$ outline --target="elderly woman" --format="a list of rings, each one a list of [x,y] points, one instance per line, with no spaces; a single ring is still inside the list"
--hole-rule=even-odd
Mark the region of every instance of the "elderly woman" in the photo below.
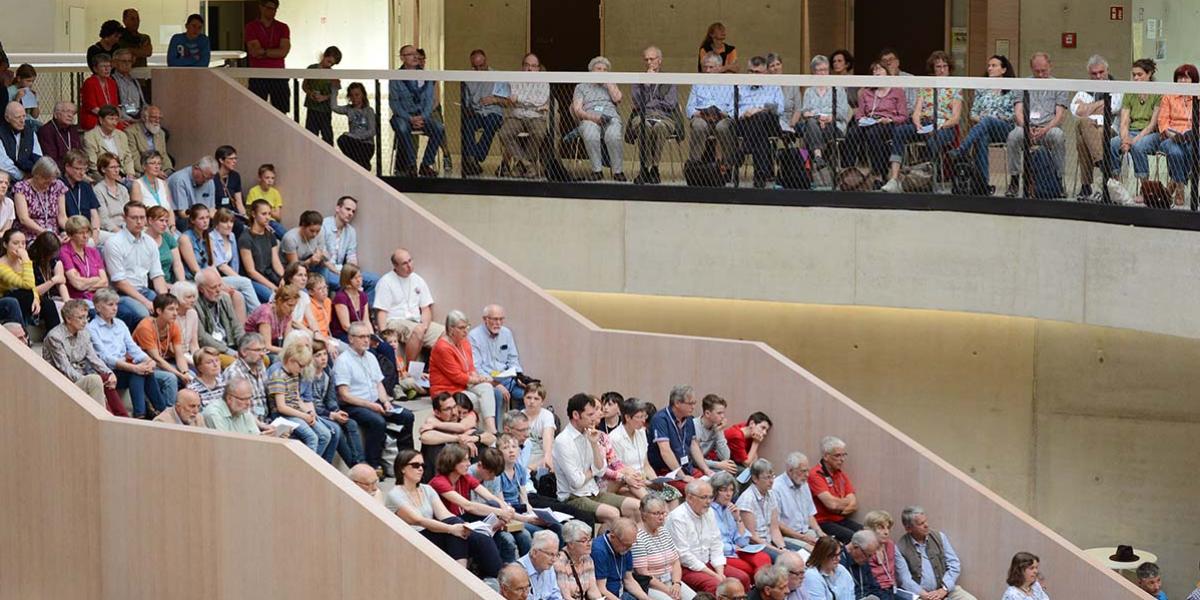
[[[198,288],[194,283],[186,281],[172,283],[171,292],[178,300],[178,312],[176,321],[181,331],[184,356],[189,365],[194,365],[194,354],[199,351],[198,334],[199,323],[198,314],[195,308],[195,304],[198,298]]]
[[[34,237],[44,231],[57,232],[61,223],[65,223],[66,217],[65,210],[67,186],[59,178],[61,174],[59,167],[51,157],[43,157],[36,162],[29,178],[16,183],[13,189],[17,226],[25,235],[27,242],[31,243]]]
[[[143,174],[135,180],[130,192],[131,200],[140,202],[148,207],[159,206],[174,211],[170,191],[166,181],[166,175],[163,170],[164,160],[160,153],[152,150],[144,153],[141,159]]]
[[[59,258],[63,266],[66,279],[68,295],[72,298],[86,300],[90,307],[92,297],[95,291],[108,287],[108,280],[103,259],[99,251],[88,243],[92,233],[92,227],[88,218],[81,215],[76,215],[67,219],[65,227],[68,239],[67,243],[62,245],[59,252]]]
[[[883,186],[884,191],[896,193],[903,191],[899,179],[899,173],[906,145],[917,140],[924,141],[931,157],[937,158],[944,148],[953,143],[961,122],[963,103],[961,90],[953,88],[921,88],[917,93],[910,122],[896,128],[893,137],[893,147],[890,159],[890,172],[888,182]],[[932,76],[945,78],[950,76],[953,66],[951,57],[946,52],[938,50],[932,53],[927,60],[927,73]]]
[[[639,526],[636,541],[631,548],[635,578],[652,600],[691,600],[696,594],[682,583],[682,568],[677,549],[669,532],[664,526],[668,510],[666,502],[655,495],[645,495],[640,502],[640,510],[641,522]]]
[[[970,151],[974,152],[975,162],[979,173],[986,177],[989,172],[988,144],[993,143],[1004,142],[1014,126],[1014,109],[1018,93],[1014,90],[992,88],[976,90],[970,113],[970,120],[973,124],[967,136],[957,148],[948,153],[951,158],[957,158],[960,154]],[[1017,75],[1008,58],[1002,55],[993,55],[988,59],[985,76],[993,78],[1013,78]]]
[[[779,553],[789,549],[786,544],[779,525],[780,513],[778,501],[770,492],[774,484],[774,473],[772,464],[765,459],[759,458],[750,467],[751,485],[738,497],[737,506],[741,520],[745,526],[752,544],[764,546],[764,551],[774,559]]]
[[[616,83],[580,83],[575,88],[571,108],[572,113],[579,122],[578,132],[583,140],[592,168],[588,180],[597,181],[603,178],[603,150],[607,148],[613,180],[623,182],[627,180],[623,172],[623,128],[617,108],[623,97]],[[588,72],[608,72],[611,68],[611,61],[601,55],[589,61]]]
[[[221,353],[210,347],[203,347],[193,355],[196,375],[188,385],[188,389],[192,390],[199,394],[203,408],[223,397],[226,385],[226,378],[222,371]]]
[[[129,191],[123,183],[120,160],[114,155],[105,151],[97,159],[97,169],[103,179],[95,184],[93,188],[99,205],[100,227],[99,239],[101,244],[111,235],[121,231],[124,225],[123,212],[124,206],[129,203],[131,199]]]
[[[578,520],[571,520],[562,525],[564,547],[554,565],[559,589],[564,600],[602,600],[603,596],[596,583],[594,564],[591,557],[591,549],[592,527]]]
[[[112,77],[112,58],[110,54],[101,53],[93,56],[89,64],[94,74],[85,80],[81,88],[81,108],[79,114],[79,123],[81,130],[87,131],[97,127],[99,120],[99,109],[103,106],[109,105],[116,106],[121,102],[117,83]],[[127,125],[120,123],[118,128],[124,130]]]
[[[879,550],[871,556],[869,562],[872,573],[880,587],[885,590],[892,590],[896,588],[895,544],[890,537],[894,521],[888,512],[881,510],[875,510],[868,513],[864,518],[864,528],[874,532],[879,542]]]
[[[1008,585],[1001,600],[1050,600],[1040,583],[1039,559],[1036,555],[1022,551],[1014,555],[1011,562],[1006,581]]]
[[[452,394],[463,392],[471,399],[476,413],[482,416],[484,431],[494,435],[497,431],[497,415],[501,413],[496,405],[502,402],[500,395],[492,385],[492,377],[476,371],[472,350],[468,337],[470,322],[460,310],[451,310],[447,316],[445,323],[445,334],[437,340],[431,352],[429,365],[430,395],[435,396],[443,391]]]
[[[837,137],[845,134],[851,111],[849,93],[846,89],[827,86],[813,86],[804,90],[802,102],[792,115],[790,125],[804,138],[806,146],[812,154],[814,165],[818,167],[825,163],[825,154],[828,144]],[[830,60],[822,55],[816,55],[810,62],[810,72],[815,75],[830,75]]]
[[[907,122],[909,117],[904,90],[900,88],[878,87],[865,87],[858,90],[858,104],[855,114],[857,126],[849,130],[848,139],[850,150],[857,162],[868,164],[876,174],[883,174],[887,168],[890,154],[890,145],[895,128]],[[872,75],[881,77],[888,76],[888,71],[879,61],[873,61],[870,66]]]
[[[849,571],[840,564],[842,545],[835,538],[828,536],[819,539],[806,562],[807,567],[800,590],[803,600],[837,600],[855,597],[855,583]]]
[[[770,565],[773,559],[765,552],[747,552],[740,549],[751,545],[749,534],[744,523],[739,517],[739,509],[734,505],[733,500],[737,487],[737,483],[733,476],[723,471],[717,471],[710,480],[714,496],[711,507],[716,518],[721,533],[726,564],[737,568],[752,577],[760,569]]]

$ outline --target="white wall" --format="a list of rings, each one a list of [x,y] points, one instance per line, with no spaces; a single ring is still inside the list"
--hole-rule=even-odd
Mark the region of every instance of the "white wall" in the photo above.
[[[389,69],[388,19],[389,11],[389,0],[355,0],[351,2],[332,0],[294,0],[282,3],[276,18],[290,25],[292,49],[286,62],[288,68],[303,68],[318,61],[327,46],[336,45],[344,53],[340,68]]]
[[[1165,42],[1163,58],[1158,60],[1158,80],[1169,81],[1175,68],[1185,63],[1195,64],[1200,61],[1200,36],[1195,35],[1200,28],[1200,4],[1192,0],[1134,0],[1131,23],[1134,54],[1138,57],[1156,58],[1159,41]],[[1146,21],[1156,20],[1153,33],[1154,39],[1149,38],[1151,30]]]
[[[57,25],[55,3],[44,0],[31,2],[27,0],[0,0],[0,15],[6,15],[3,19],[4,23],[3,34],[0,38],[7,53],[38,52],[55,52],[55,26],[59,27],[58,32],[61,36],[61,25]],[[17,27],[9,15],[21,14],[21,24]]]

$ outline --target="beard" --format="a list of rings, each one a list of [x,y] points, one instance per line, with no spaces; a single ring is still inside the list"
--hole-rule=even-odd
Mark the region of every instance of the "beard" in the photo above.
[[[152,135],[156,135],[162,131],[161,124],[152,124],[148,122],[144,122],[144,126],[147,132],[151,133]]]

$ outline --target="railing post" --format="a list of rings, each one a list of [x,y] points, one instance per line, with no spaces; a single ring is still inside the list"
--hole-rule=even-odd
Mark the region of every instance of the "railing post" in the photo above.
[[[382,135],[383,125],[381,120],[382,114],[382,106],[381,83],[379,79],[375,79],[374,82],[376,102],[374,108],[375,112],[376,130],[375,136],[376,146],[375,158],[376,160],[375,171],[377,176],[382,176]]]
[[[1191,132],[1191,173],[1190,206],[1192,211],[1196,212],[1200,207],[1200,161],[1200,131],[1197,126],[1200,122],[1200,97],[1192,97]]]
[[[1110,135],[1112,123],[1111,99],[1111,95],[1104,92],[1101,96],[1103,103],[1102,143],[1101,170],[1103,180],[1100,187],[1103,203],[1107,204],[1111,202],[1111,196],[1108,187],[1108,182],[1112,174],[1112,166],[1108,158],[1109,152]],[[1118,166],[1118,176],[1120,167]]]
[[[292,79],[292,85],[293,89],[292,94],[294,120],[298,125],[300,122],[300,83],[298,79]]]
[[[1023,178],[1022,184],[1023,197],[1028,198],[1032,197],[1032,193],[1030,177],[1031,171],[1030,148],[1031,144],[1030,109],[1030,95],[1028,90],[1023,90],[1022,115],[1023,113],[1023,142],[1022,146],[1023,160]]]
[[[830,173],[831,191],[835,191],[837,176],[840,171],[840,156],[839,145],[837,144],[838,132],[836,120],[837,120],[837,114],[838,94],[836,86],[830,86],[832,128],[833,126],[833,139],[834,143],[826,146],[827,154],[832,148],[832,160],[829,161],[832,166],[832,172]],[[819,128],[819,119],[818,121],[818,130]],[[812,150],[810,147],[810,154]]]
[[[726,157],[733,172],[733,187],[738,189],[740,182],[740,168],[743,158],[742,156],[740,134],[740,97],[739,90],[740,86],[734,84],[733,89],[734,112],[733,113],[733,127],[734,131],[732,132],[734,143],[733,153],[735,157]],[[716,147],[720,148],[719,139]]]
[[[646,93],[638,94],[639,89],[648,89],[637,87],[641,84],[633,84],[631,91],[638,100],[639,127],[638,134],[639,162],[639,176],[643,175],[647,173],[647,168],[645,163],[646,155],[646,119],[647,115],[646,110]]]
[[[930,134],[930,140],[927,144],[927,150],[931,151],[932,159],[932,164],[934,168],[933,179],[934,183],[940,182],[941,168],[941,156],[940,131],[938,119],[939,115],[939,88],[931,88],[932,93],[933,115],[932,124],[933,128]],[[920,128],[919,115],[916,116],[918,121],[916,125],[918,129]],[[936,193],[936,189],[932,189],[931,192]]]

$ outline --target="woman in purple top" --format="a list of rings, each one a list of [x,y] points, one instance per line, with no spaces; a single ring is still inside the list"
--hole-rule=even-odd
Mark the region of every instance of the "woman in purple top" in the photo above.
[[[347,333],[351,323],[359,320],[370,324],[369,313],[369,305],[366,293],[362,290],[363,282],[363,276],[356,265],[348,263],[342,267],[339,284],[340,289],[333,299],[333,317],[330,324],[330,332],[336,338],[344,342],[348,341]]]
[[[864,87],[858,91],[858,104],[855,115],[856,119],[848,133],[848,141],[852,155],[857,163],[867,163],[877,175],[886,174],[890,155],[890,143],[896,126],[906,123],[909,119],[906,97],[903,88],[873,87]],[[872,74],[876,76],[886,76],[889,72],[876,60],[870,66]]]
[[[59,252],[59,257],[65,272],[68,295],[73,299],[82,299],[90,303],[95,291],[109,286],[103,259],[99,251],[94,247],[88,246],[88,241],[92,234],[92,228],[89,219],[81,215],[76,215],[67,219],[65,227],[69,242],[62,245]]]

